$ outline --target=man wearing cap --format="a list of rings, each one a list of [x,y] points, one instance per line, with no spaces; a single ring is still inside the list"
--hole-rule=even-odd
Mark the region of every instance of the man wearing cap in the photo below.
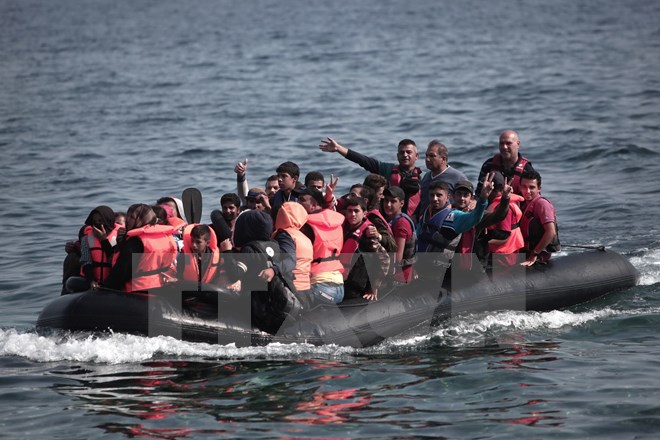
[[[333,210],[324,208],[324,195],[314,187],[303,187],[292,190],[298,201],[304,207],[308,214],[307,223],[300,230],[312,241],[313,251],[313,257],[310,269],[310,276],[311,288],[309,292],[309,300],[313,303],[327,303],[336,304],[341,303],[344,297],[343,266],[340,260],[340,255],[343,244],[343,228],[344,216]]]
[[[425,278],[429,276],[442,281],[445,277],[445,271],[449,267],[460,242],[463,233],[472,230],[481,219],[488,204],[488,199],[493,187],[493,173],[488,173],[482,185],[482,189],[474,210],[468,210],[472,193],[472,184],[468,181],[458,181],[455,187],[454,194],[460,200],[459,204],[466,210],[453,209],[449,203],[449,188],[445,182],[437,181],[432,183],[429,190],[430,205],[422,217],[419,227],[420,235],[420,252],[439,254],[433,257],[424,256],[419,265]]]
[[[429,189],[432,182],[441,181],[447,183],[449,192],[449,198],[451,199],[457,182],[462,181],[467,181],[467,177],[461,172],[448,164],[448,148],[438,140],[434,139],[428,145],[425,155],[425,163],[428,171],[423,177],[420,184],[420,201],[416,217],[420,218],[429,205]]]
[[[395,267],[394,280],[398,283],[408,283],[417,277],[416,276],[412,266],[415,261],[417,236],[416,235],[414,223],[410,216],[403,211],[405,200],[405,193],[400,187],[394,186],[384,189],[383,210],[385,215],[389,223],[397,246],[397,250],[394,261]]]
[[[416,161],[419,156],[415,142],[410,139],[404,139],[400,141],[397,147],[397,158],[398,164],[382,162],[374,158],[366,156],[341,145],[331,138],[322,141],[318,148],[325,152],[338,152],[343,156],[361,166],[367,171],[381,175],[388,179],[389,186],[396,186],[404,189],[405,198],[404,203],[404,210],[408,215],[412,215],[420,202],[420,182],[422,178],[422,172],[420,168],[416,166]]]
[[[251,209],[262,210],[270,214],[271,208],[268,197],[263,189],[258,187],[255,187],[249,190],[245,198],[245,209]]]

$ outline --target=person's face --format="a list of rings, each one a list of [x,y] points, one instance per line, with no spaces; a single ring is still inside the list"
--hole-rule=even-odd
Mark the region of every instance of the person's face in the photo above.
[[[259,198],[249,197],[250,198],[246,198],[246,205],[248,209],[264,210],[264,206],[262,202]]]
[[[362,209],[360,205],[355,205],[353,206],[348,206],[346,209],[345,215],[348,225],[352,228],[356,227],[362,224],[364,220],[365,213],[363,209]]]
[[[304,208],[307,212],[309,214],[316,212],[318,209],[318,204],[317,204],[315,199],[310,195],[306,194],[303,194],[298,197],[298,203],[300,203]]]
[[[439,188],[435,188],[437,189],[432,189],[429,193],[430,203],[434,211],[440,210],[444,207],[448,200],[448,192]]]
[[[235,203],[229,202],[227,202],[222,205],[222,214],[226,221],[229,222],[235,220],[239,213],[239,207],[234,204]]]
[[[265,191],[266,195],[270,198],[272,198],[276,192],[280,189],[279,181],[279,177],[278,180],[268,180],[266,183]]]
[[[458,210],[465,211],[469,208],[472,197],[472,195],[470,192],[463,189],[459,189],[454,191],[453,200],[452,206]]]
[[[103,225],[103,219],[100,213],[96,212],[93,213],[91,221],[93,227],[99,228],[100,230]]]
[[[499,150],[501,155],[503,159],[507,160],[511,160],[517,159],[520,142],[516,134],[512,132],[505,132],[500,136],[499,141]]]
[[[277,174],[278,178],[278,181],[280,189],[287,191],[294,189],[296,181],[297,181],[297,177],[294,177],[287,173],[279,173]]]
[[[324,188],[324,184],[323,180],[313,180],[312,182],[311,180],[307,186],[313,188],[317,189],[317,190],[322,192]]]
[[[414,167],[415,163],[419,156],[416,146],[410,144],[398,146],[397,159],[401,167],[405,169],[410,169]]]
[[[178,208],[175,202],[173,201],[168,201],[163,204],[169,206],[172,210],[173,214],[178,217],[181,218],[181,216],[178,210]]]
[[[433,172],[437,172],[441,171],[444,164],[446,164],[447,159],[440,154],[438,147],[432,147],[428,148],[425,154],[425,162],[426,166],[429,170]]]
[[[385,196],[383,202],[383,209],[387,217],[391,218],[397,215],[401,212],[404,202],[404,201],[399,199],[395,197]]]
[[[376,191],[376,197],[379,203],[383,200],[384,196],[384,192],[385,186],[381,187]]]
[[[126,225],[126,218],[124,215],[120,215],[115,217],[115,223],[120,225],[123,227],[127,226]]]
[[[520,186],[521,195],[523,196],[526,201],[532,200],[539,196],[541,188],[538,184],[536,179],[521,179]]]
[[[192,238],[191,243],[191,248],[193,252],[194,253],[201,254],[205,253],[208,246],[208,242],[209,241],[204,238],[200,237],[195,237],[197,238]]]

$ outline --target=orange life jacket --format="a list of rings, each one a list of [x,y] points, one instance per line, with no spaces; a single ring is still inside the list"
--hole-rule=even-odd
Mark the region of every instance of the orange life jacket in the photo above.
[[[513,211],[515,222],[512,226],[511,232],[506,242],[500,245],[493,245],[489,244],[489,249],[491,253],[506,254],[512,254],[517,252],[524,247],[524,240],[520,226],[520,223],[522,219],[522,212],[518,204],[525,199],[517,194],[509,194],[510,200],[509,209]],[[493,212],[500,203],[501,201],[501,195],[496,197],[488,208],[488,212]],[[509,212],[507,215],[511,215]]]
[[[208,266],[200,268],[198,263],[199,261],[192,249],[192,242],[191,231],[198,224],[189,224],[184,228],[183,235],[183,247],[184,261],[183,278],[184,280],[208,283],[212,283],[215,279],[219,269],[220,261],[220,251],[218,247],[216,234],[210,227],[210,238],[208,244],[207,252],[211,254]],[[201,273],[204,268],[205,270]]]
[[[275,231],[274,236],[280,231],[284,231],[288,233],[294,242],[296,250],[296,265],[292,272],[294,277],[293,284],[298,291],[305,291],[311,289],[310,273],[313,256],[313,248],[312,243],[308,237],[299,230],[308,221],[308,215],[305,209],[298,202],[285,202],[278,211],[274,227]]]
[[[94,281],[101,283],[107,278],[113,265],[116,260],[116,254],[109,260],[102,248],[101,242],[94,236],[92,226],[86,226],[84,230],[84,235],[83,240],[88,240],[89,248],[92,260],[93,271],[94,277]],[[115,224],[114,229],[107,235],[107,239],[113,247],[116,243],[118,231],[123,225]],[[81,274],[84,278],[85,274],[81,267]]]
[[[149,225],[141,228],[133,229],[127,232],[127,237],[139,237],[144,246],[144,250],[132,279],[126,283],[124,290],[129,292],[136,291],[142,291],[164,286],[164,274],[172,270],[175,263],[177,252],[177,248],[172,234],[174,230],[173,226],[161,225]]]
[[[321,211],[313,214],[309,214],[307,222],[312,228],[315,235],[315,239],[313,243],[313,258],[310,271],[311,274],[316,274],[336,271],[343,272],[343,266],[339,260],[339,256],[343,245],[343,232],[342,225],[345,219],[343,215],[329,209],[324,209]]]

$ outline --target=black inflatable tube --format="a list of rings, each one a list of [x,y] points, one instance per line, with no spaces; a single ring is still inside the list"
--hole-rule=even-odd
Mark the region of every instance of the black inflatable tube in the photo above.
[[[556,258],[546,265],[530,268],[516,267],[512,273],[473,280],[467,285],[448,291],[423,280],[393,289],[374,302],[354,301],[335,306],[323,306],[307,311],[297,318],[285,321],[277,334],[271,335],[251,327],[250,301],[211,287],[197,293],[194,285],[178,285],[146,295],[100,290],[61,296],[48,305],[39,316],[37,326],[38,331],[63,330],[99,332],[108,331],[154,336],[165,335],[188,341],[224,344],[234,343],[238,346],[261,345],[271,342],[303,342],[316,345],[331,344],[356,347],[370,346],[421,325],[430,325],[459,314],[500,310],[524,310],[545,311],[564,308],[589,301],[611,292],[637,285],[639,274],[624,256],[608,251],[593,251]]]

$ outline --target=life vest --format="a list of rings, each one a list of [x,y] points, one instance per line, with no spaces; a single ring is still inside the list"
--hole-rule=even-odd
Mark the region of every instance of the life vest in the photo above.
[[[102,247],[101,241],[94,235],[92,226],[87,225],[84,229],[84,235],[83,240],[88,240],[89,250],[91,255],[93,270],[94,281],[101,283],[107,278],[113,265],[116,260],[116,253],[109,260]],[[107,239],[112,247],[116,246],[118,230],[124,226],[115,223],[113,230],[107,235]],[[83,278],[85,274],[81,267],[80,273]]]
[[[404,191],[405,195],[405,202],[402,210],[410,216],[412,216],[420,202],[420,184],[422,176],[422,171],[419,167],[415,167],[410,174],[401,172],[398,165],[394,165],[389,178],[389,185],[401,187]]]
[[[513,193],[520,194],[520,183],[521,177],[525,167],[529,161],[525,156],[519,155],[518,161],[516,163],[513,168],[513,173],[512,180],[509,185],[513,187]],[[493,156],[490,167],[488,171],[501,171],[506,177],[505,169],[504,171],[503,167],[501,155],[502,154],[498,153]]]
[[[315,236],[313,244],[313,258],[310,271],[311,275],[327,272],[331,272],[336,271],[343,272],[343,266],[339,260],[339,256],[343,247],[343,232],[342,225],[344,221],[344,216],[334,211],[327,209],[309,215],[307,223],[313,229]]]
[[[524,247],[524,240],[520,225],[523,215],[518,203],[524,199],[516,194],[510,194],[510,199],[509,208],[513,213],[515,222],[512,224],[512,228],[509,236],[506,242],[500,245],[495,245],[489,244],[489,250],[491,253],[506,254],[512,254],[517,252]],[[487,209],[488,212],[493,212],[501,202],[501,195],[493,200],[491,204]],[[495,225],[488,227],[489,230],[495,229]],[[507,215],[511,215],[510,211]]]
[[[434,240],[434,234],[439,231],[445,219],[452,209],[450,204],[448,204],[442,209],[431,216],[432,208],[430,205],[422,216],[419,226],[417,248],[418,252],[426,252]]]
[[[199,267],[199,259],[192,249],[192,242],[191,231],[198,224],[189,224],[184,228],[183,235],[183,258],[184,262],[183,275],[183,280],[195,281],[203,283],[213,283],[219,271],[220,261],[220,251],[217,244],[217,238],[215,232],[210,227],[210,237],[206,254],[202,260],[202,268]],[[208,257],[208,263],[204,260]]]
[[[525,204],[525,209],[521,223],[521,228],[525,241],[526,249],[529,251],[533,250],[541,239],[544,233],[544,228],[539,219],[534,216],[534,207],[541,197],[551,203],[548,199],[542,196],[540,196],[535,199]],[[561,244],[559,238],[559,228],[555,214],[554,222],[556,231],[555,238],[546,246],[545,251],[552,253],[561,251]]]
[[[412,219],[405,213],[401,213],[394,217],[389,223],[391,228],[399,218],[403,217],[411,224],[412,232],[412,238],[406,241],[404,247],[402,261],[398,263],[402,266],[407,266],[411,265],[415,262],[416,258],[417,237],[415,225]]]
[[[344,236],[344,244],[341,251],[340,260],[344,268],[344,280],[347,277],[350,270],[354,263],[353,261],[353,257],[359,246],[362,236],[368,227],[373,224],[369,220],[365,219],[359,227],[353,230],[349,230]]]
[[[275,220],[275,230],[274,237],[280,231],[284,231],[288,233],[294,242],[296,250],[296,265],[293,271],[293,282],[297,291],[305,291],[311,289],[310,274],[311,264],[313,257],[313,248],[312,243],[308,237],[299,230],[307,222],[308,214],[300,204],[295,202],[285,202],[280,209]]]
[[[172,234],[174,230],[172,226],[162,225],[149,225],[141,228],[138,228],[127,231],[127,237],[139,237],[144,246],[144,250],[132,279],[126,283],[124,290],[130,292],[147,290],[164,286],[164,274],[172,270],[176,260],[177,250]]]

